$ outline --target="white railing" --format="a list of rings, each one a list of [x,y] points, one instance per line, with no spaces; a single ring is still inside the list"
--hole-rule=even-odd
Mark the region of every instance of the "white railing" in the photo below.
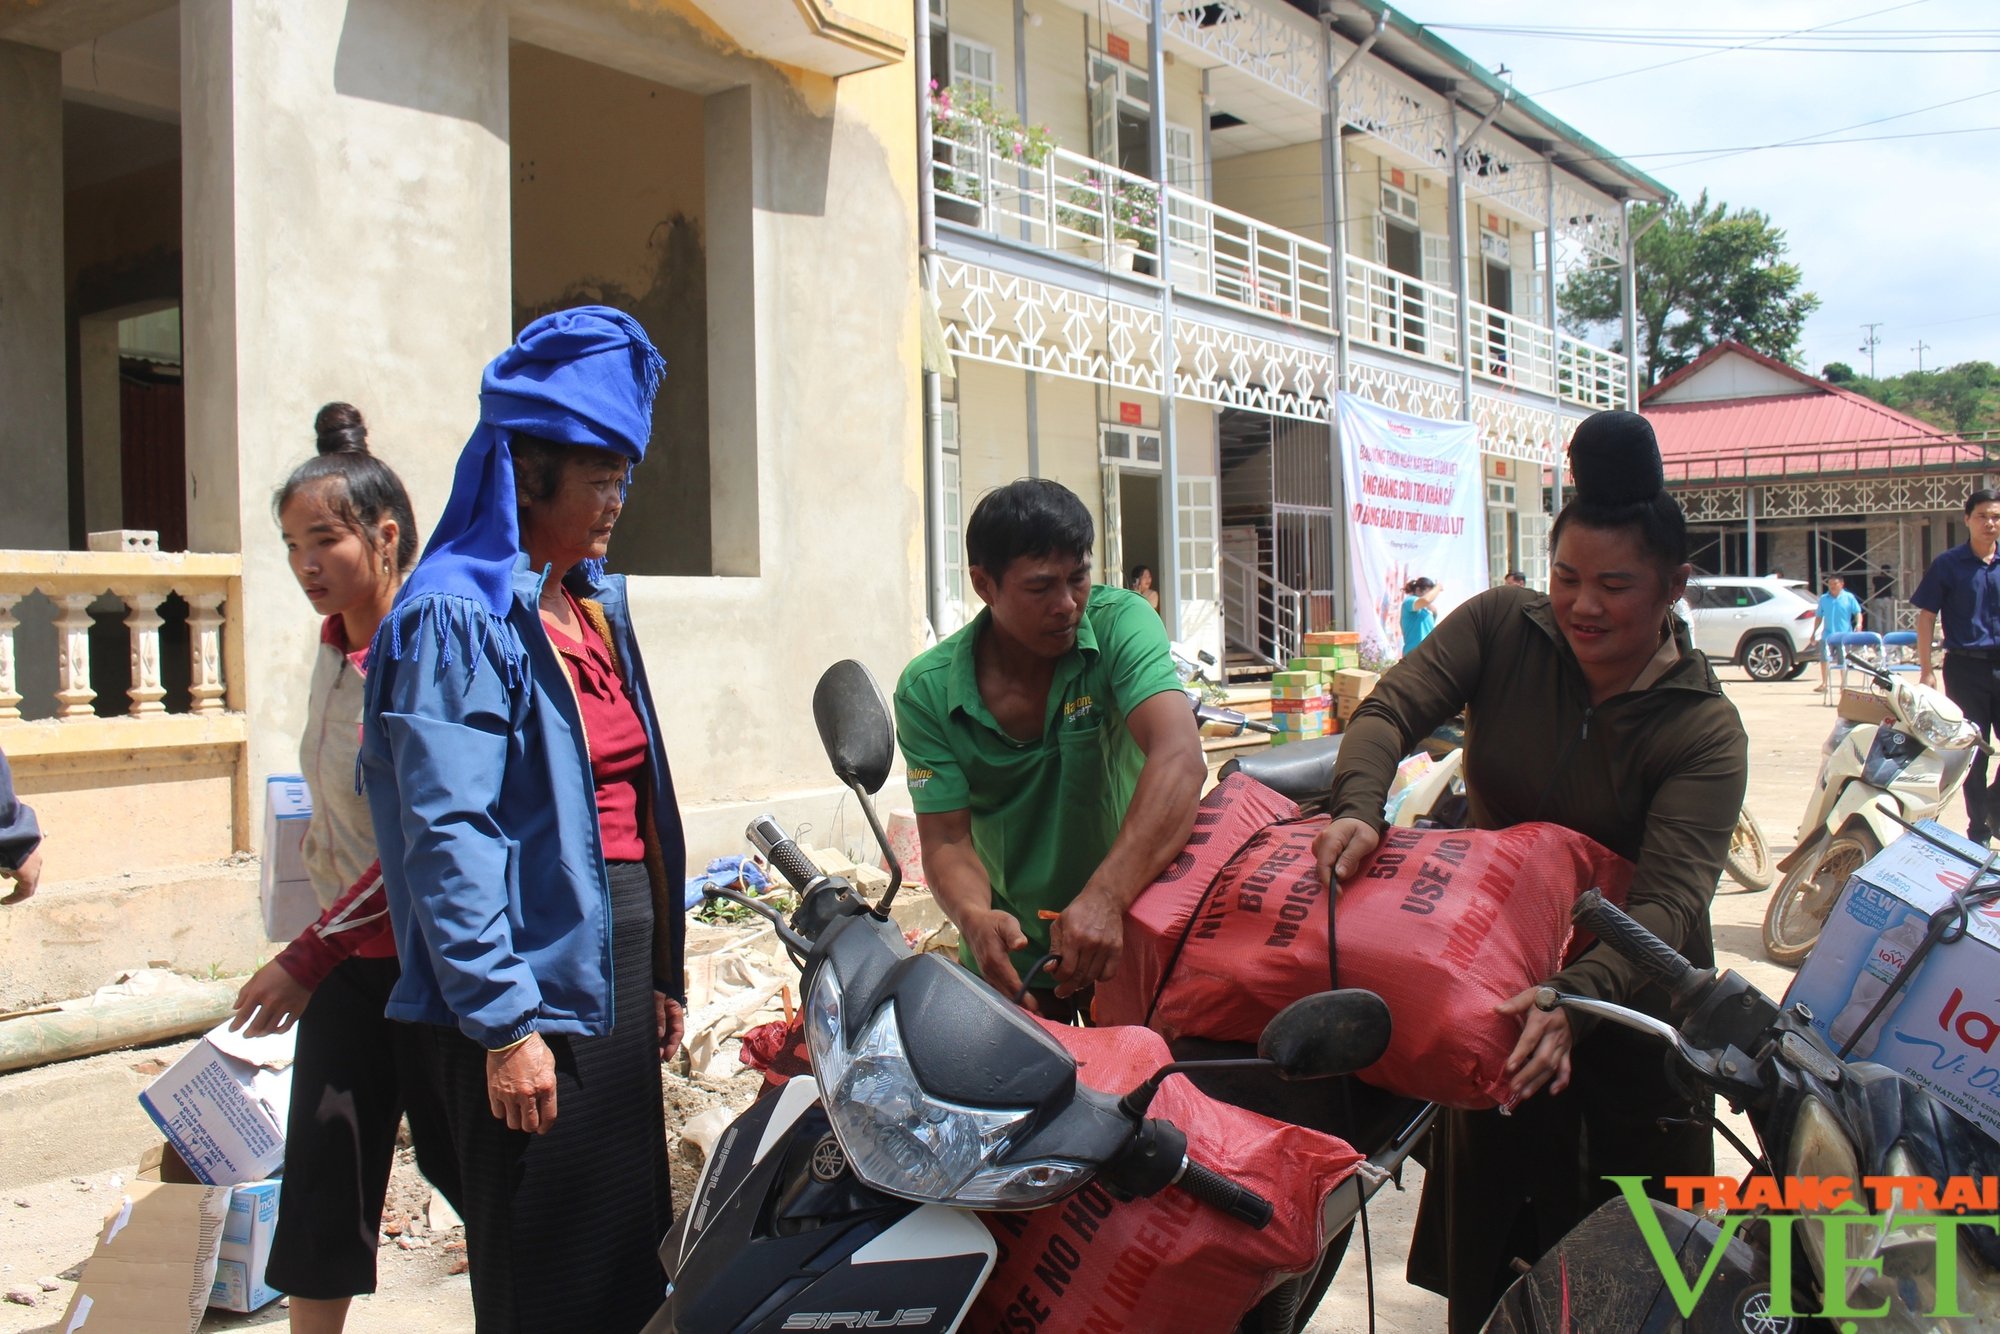
[[[168,715],[161,646],[162,604],[176,593],[186,603],[190,654],[187,714],[217,716],[233,706],[226,697],[234,675],[225,664],[240,660],[240,637],[226,619],[225,610],[240,599],[242,559],[235,555],[21,551],[0,551],[0,724],[20,723],[23,674],[16,644],[21,603],[39,593],[54,606],[53,720],[62,727],[102,716],[91,672],[93,611],[103,616],[107,597],[123,608],[128,633],[129,681],[124,715],[136,720],[160,720]],[[47,662],[31,665],[33,678],[51,679]]]
[[[1456,366],[1457,362],[1457,297],[1450,290],[1425,283],[1383,266],[1349,256],[1344,259],[1346,273],[1347,331],[1350,338],[1409,355]]]
[[[1529,322],[1504,311],[1475,302],[1470,304],[1470,367],[1475,374],[1536,393],[1551,394],[1555,393],[1555,331]]]
[[[1165,191],[1166,274],[1161,275],[1161,190],[1151,180],[1058,147],[1045,149],[1033,165],[1025,139],[976,124],[934,134],[932,185],[938,216],[1101,268],[1164,277],[1175,289],[1321,331],[1333,330],[1334,274],[1340,272],[1348,335],[1352,340],[1443,365],[1459,366],[1458,297],[1453,291],[1351,255],[1340,258],[1317,242],[1169,186]],[[1625,357],[1476,301],[1468,305],[1470,371],[1484,378],[1594,408],[1625,407]]]
[[[1151,258],[1159,253],[1158,187],[1147,179],[1060,148],[1049,149],[1036,166],[1015,152],[1022,140],[977,125],[958,126],[956,135],[934,134],[933,180],[940,219],[957,221],[1111,269],[1134,271],[1141,253]]]
[[[1558,333],[1557,369],[1558,393],[1562,398],[1596,409],[1617,409],[1631,406],[1627,401],[1627,360],[1625,356],[1602,349],[1565,333]]]
[[[1332,252],[1328,247],[1172,188],[1168,192],[1169,276],[1173,286],[1323,331],[1333,328]]]
[[[1274,666],[1283,666],[1299,653],[1306,627],[1306,595],[1276,580],[1257,567],[1225,552],[1218,556],[1224,600],[1226,637],[1232,646],[1251,653]]]

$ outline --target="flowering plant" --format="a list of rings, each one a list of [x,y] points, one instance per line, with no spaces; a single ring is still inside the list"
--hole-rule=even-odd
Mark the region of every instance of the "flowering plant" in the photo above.
[[[1158,231],[1158,190],[1150,184],[1120,177],[1102,178],[1090,173],[1067,188],[1057,210],[1062,227],[1093,237],[1103,237],[1107,213],[1114,238],[1150,251]]]
[[[1046,126],[1025,124],[1019,118],[998,108],[984,92],[941,86],[934,80],[930,85],[929,110],[934,159],[935,187],[942,192],[971,201],[983,200],[985,183],[977,169],[982,137],[990,143],[994,152],[1030,168],[1044,165],[1055,147],[1054,135]]]

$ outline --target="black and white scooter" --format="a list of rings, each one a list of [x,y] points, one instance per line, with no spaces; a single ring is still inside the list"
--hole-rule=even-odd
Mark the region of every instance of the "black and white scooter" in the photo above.
[[[975,1211],[1032,1209],[1063,1199],[1095,1178],[1128,1198],[1176,1188],[1257,1227],[1271,1218],[1271,1203],[1188,1157],[1183,1133],[1146,1110],[1167,1074],[1203,1072],[1178,1060],[1121,1097],[1080,1085],[1074,1059],[1013,1003],[953,960],[911,952],[887,911],[901,881],[892,856],[890,889],[871,907],[844,880],[823,873],[765,816],[752,824],[750,837],[803,897],[789,921],[761,901],[711,889],[766,916],[803,972],[804,1024],[812,1071],[755,1103],[722,1133],[681,1216],[660,1247],[670,1289],[648,1331],[696,1332],[958,1327],[993,1268],[997,1247]],[[1379,997],[1352,989],[1306,996],[1271,1020],[1252,1060],[1225,1072],[1243,1083],[1259,1064],[1263,1083],[1331,1077],[1372,1064],[1388,1046],[1389,1017]],[[867,669],[850,660],[830,668],[815,689],[814,715],[836,774],[854,792],[886,856],[887,842],[869,798],[887,778],[894,754],[893,722]],[[1334,1237],[1404,1157],[1424,1127],[1400,1125],[1322,1207],[1326,1235]],[[1241,1327],[1292,1334],[1308,1291],[1330,1276],[1317,1271],[1287,1279]]]

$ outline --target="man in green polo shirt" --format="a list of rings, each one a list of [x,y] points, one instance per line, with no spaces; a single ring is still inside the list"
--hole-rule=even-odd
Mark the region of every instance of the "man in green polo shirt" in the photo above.
[[[1195,721],[1172,663],[1160,615],[1136,593],[1091,584],[1092,519],[1077,495],[1051,480],[1023,479],[983,496],[965,529],[972,583],[985,608],[972,622],[910,663],[897,686],[895,705],[927,880],[962,937],[961,957],[1011,997],[1034,961],[1052,950],[1063,957],[1052,973],[1033,977],[1035,1007],[1050,1018],[1068,1019],[1087,1007],[1090,987],[1117,971],[1126,908],[1183,848],[1192,826],[1206,767]]]

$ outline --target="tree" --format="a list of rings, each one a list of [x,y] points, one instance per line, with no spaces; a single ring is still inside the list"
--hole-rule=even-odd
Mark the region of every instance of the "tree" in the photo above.
[[[1819,377],[1829,383],[1846,384],[1856,381],[1857,375],[1853,368],[1845,362],[1831,362],[1823,366]]]
[[[1736,339],[1762,353],[1790,363],[1798,353],[1803,323],[1821,302],[1815,294],[1801,290],[1802,276],[1798,266],[1786,260],[1786,235],[1761,211],[1710,203],[1706,190],[1691,204],[1676,199],[1655,226],[1648,224],[1662,212],[1659,205],[1635,208],[1629,223],[1639,237],[1636,247],[1636,284],[1639,351],[1648,387],[1694,360],[1704,348],[1724,339]],[[1621,320],[1620,272],[1614,267],[1573,272],[1558,294],[1564,326],[1574,333]]]
[[[1847,387],[1896,410],[1960,433],[2000,431],[2000,367],[1985,361],[1967,361],[1937,371],[1908,373],[1879,380],[1858,377]]]

